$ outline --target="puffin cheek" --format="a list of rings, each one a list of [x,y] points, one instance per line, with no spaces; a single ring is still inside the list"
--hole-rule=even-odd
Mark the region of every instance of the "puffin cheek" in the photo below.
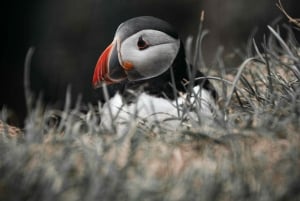
[[[163,73],[169,69],[177,55],[179,49],[176,43],[165,43],[167,44],[156,45],[158,46],[153,46],[150,48],[144,51],[145,54],[138,59],[135,63],[135,70],[141,75],[146,78],[150,78],[155,77]]]

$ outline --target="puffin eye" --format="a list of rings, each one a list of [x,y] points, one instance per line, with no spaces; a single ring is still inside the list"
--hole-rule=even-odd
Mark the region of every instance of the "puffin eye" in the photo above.
[[[143,50],[149,47],[149,43],[148,45],[147,42],[142,39],[144,38],[140,37],[139,38],[139,39],[137,43],[137,45],[139,49],[139,50]]]

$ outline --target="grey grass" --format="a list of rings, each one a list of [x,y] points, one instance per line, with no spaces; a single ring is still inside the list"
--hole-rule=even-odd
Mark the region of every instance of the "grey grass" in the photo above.
[[[300,200],[300,194],[300,83],[300,46],[290,38],[284,39],[278,30],[285,28],[280,26],[276,29],[269,26],[270,35],[268,41],[260,45],[253,40],[253,44],[242,64],[232,72],[228,72],[222,59],[222,49],[216,53],[216,62],[211,66],[207,66],[201,55],[201,42],[206,33],[201,24],[194,50],[188,49],[189,54],[187,58],[193,59],[192,63],[198,64],[203,68],[209,69],[206,78],[213,82],[219,93],[218,108],[214,108],[215,112],[213,123],[194,119],[187,121],[181,117],[182,129],[177,131],[149,128],[145,123],[147,119],[141,120],[133,114],[131,121],[127,123],[128,131],[124,136],[117,136],[113,130],[101,128],[100,123],[105,118],[115,119],[115,117],[101,117],[102,104],[96,106],[88,105],[88,111],[83,113],[80,109],[82,104],[79,97],[75,107],[71,108],[71,89],[66,92],[65,108],[61,111],[50,109],[38,100],[34,101],[29,82],[29,67],[33,49],[29,50],[25,63],[25,89],[28,112],[24,130],[14,129],[5,123],[7,116],[6,109],[1,110],[0,134],[0,200],[164,200]],[[164,122],[157,122],[159,129]],[[10,135],[12,131],[17,131],[15,135]],[[197,113],[197,118],[201,118],[201,114]]]

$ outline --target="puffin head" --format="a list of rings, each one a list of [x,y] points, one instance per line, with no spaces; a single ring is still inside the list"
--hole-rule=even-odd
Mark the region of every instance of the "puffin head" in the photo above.
[[[170,24],[160,19],[149,16],[143,16],[130,19],[119,25],[112,42],[104,51],[99,58],[94,71],[93,80],[93,86],[96,88],[101,87],[104,82],[107,85],[120,82],[126,79],[130,81],[136,81],[149,79],[161,75],[171,67],[180,49],[180,41],[176,32]]]

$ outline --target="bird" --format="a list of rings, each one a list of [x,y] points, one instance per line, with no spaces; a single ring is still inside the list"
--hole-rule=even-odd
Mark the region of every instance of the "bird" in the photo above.
[[[105,128],[110,129],[116,125],[119,133],[126,133],[129,128],[128,122],[134,122],[133,119],[138,119],[140,124],[147,124],[148,127],[152,127],[159,122],[163,122],[164,127],[168,130],[175,130],[181,127],[183,120],[198,116],[211,117],[214,109],[217,97],[217,93],[214,87],[208,79],[195,67],[190,64],[186,59],[184,45],[180,38],[178,33],[171,24],[159,18],[151,16],[139,16],[127,20],[119,25],[116,31],[112,42],[101,54],[96,64],[92,80],[92,84],[94,88],[101,88],[102,90],[113,89],[114,93],[106,93],[108,97],[102,108],[101,122]]]

